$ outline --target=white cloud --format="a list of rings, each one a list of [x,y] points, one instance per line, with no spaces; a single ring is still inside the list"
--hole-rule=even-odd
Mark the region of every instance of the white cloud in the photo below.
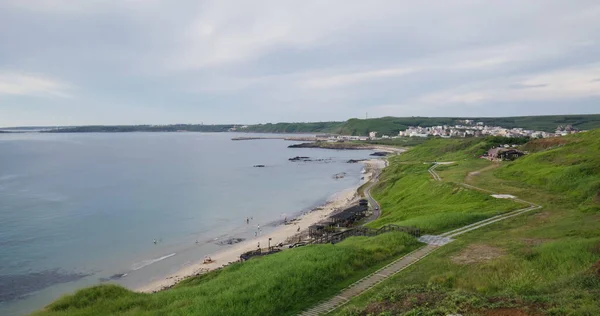
[[[388,115],[437,115],[443,110],[467,109],[477,116],[492,113],[489,105],[501,101],[518,102],[556,100],[572,105],[575,98],[596,97],[600,75],[589,65],[600,62],[600,43],[597,39],[599,4],[593,0],[568,1],[552,0],[545,1],[423,0],[418,2],[403,0],[346,1],[342,0],[257,0],[253,1],[215,0],[97,0],[81,1],[59,0],[0,0],[0,42],[11,43],[0,54],[0,69],[18,69],[21,73],[0,73],[0,95],[28,95],[56,97],[52,102],[63,105],[73,89],[68,84],[54,78],[69,78],[78,85],[78,100],[85,100],[86,113],[111,104],[123,104],[124,109],[135,103],[148,108],[168,107],[174,118],[188,119],[194,111],[206,121],[230,121],[229,117],[244,108],[243,119],[254,121],[342,119],[369,111],[370,116],[380,113],[372,110],[380,104],[381,112]],[[32,100],[24,98],[10,105],[26,119],[32,117],[18,106],[22,104],[43,114],[49,99]],[[166,117],[150,111],[159,122]],[[592,108],[592,100],[577,109]],[[53,78],[35,73],[52,74]]]
[[[425,104],[451,105],[456,104],[473,104],[497,101],[501,102],[508,101],[512,102],[535,101],[551,101],[600,96],[600,82],[594,80],[600,76],[600,64],[592,64],[581,67],[560,69],[553,71],[537,73],[515,77],[499,78],[456,88],[427,94],[415,99],[416,103]]]
[[[383,78],[393,77],[397,77],[413,73],[420,69],[414,68],[391,68],[389,69],[382,69],[340,74],[316,78],[306,80],[303,84],[310,88],[329,88],[350,85]]]
[[[67,98],[71,98],[69,91],[71,90],[71,86],[55,79],[39,75],[7,72],[3,73],[0,72],[0,95],[35,96],[41,96]]]

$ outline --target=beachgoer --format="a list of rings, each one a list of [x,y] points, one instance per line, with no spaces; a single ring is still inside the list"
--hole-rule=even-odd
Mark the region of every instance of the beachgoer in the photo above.
[[[155,238],[153,241],[154,244],[157,244],[157,240]]]
[[[258,242],[257,247],[259,250],[260,248],[260,242]]]
[[[255,231],[255,237],[257,237],[258,232]]]
[[[249,224],[249,220],[248,216],[246,220],[247,224]]]
[[[196,240],[195,243],[198,244],[198,240]]]
[[[300,230],[300,226],[298,226],[297,231],[298,233]]]

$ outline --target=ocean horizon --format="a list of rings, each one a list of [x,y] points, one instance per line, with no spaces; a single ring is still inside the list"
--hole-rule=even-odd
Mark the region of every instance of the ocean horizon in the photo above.
[[[360,183],[362,165],[347,163],[348,159],[366,159],[372,151],[286,148],[295,142],[278,140],[231,141],[231,137],[261,135],[228,133],[114,133],[67,134],[26,133],[0,135],[0,315],[23,315],[39,309],[61,296],[83,287],[110,282],[133,288],[158,280],[229,246],[222,242],[231,238],[252,239],[260,224],[263,235],[272,230],[285,218],[292,218],[324,203],[335,194]],[[294,156],[308,156],[312,161],[288,161]],[[335,178],[334,174],[344,174],[344,178]]]

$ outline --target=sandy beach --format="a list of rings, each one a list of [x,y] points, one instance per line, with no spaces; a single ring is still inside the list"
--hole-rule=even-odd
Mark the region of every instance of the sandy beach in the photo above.
[[[280,243],[286,244],[286,240],[298,234],[298,227],[301,232],[305,232],[308,227],[325,219],[331,214],[337,210],[345,208],[358,200],[357,190],[359,186],[355,186],[338,193],[331,197],[326,204],[298,217],[294,219],[292,224],[278,226],[272,231],[264,234],[252,239],[233,245],[228,248],[213,254],[208,254],[213,261],[207,264],[203,263],[204,259],[184,267],[178,271],[164,278],[135,289],[135,291],[149,293],[159,291],[170,287],[182,280],[188,277],[208,272],[219,268],[232,262],[238,261],[240,254],[257,249],[259,244],[261,248],[266,249],[269,243],[268,239],[271,238],[271,245],[276,245]],[[375,170],[385,167],[385,161],[381,159],[372,159],[367,161],[363,161],[367,170],[360,185],[369,182]]]

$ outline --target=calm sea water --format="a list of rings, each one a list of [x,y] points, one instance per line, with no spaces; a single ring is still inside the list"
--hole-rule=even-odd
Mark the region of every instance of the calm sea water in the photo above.
[[[289,217],[323,203],[334,193],[358,184],[362,165],[345,163],[348,159],[367,158],[370,151],[344,151],[286,148],[292,143],[283,140],[231,141],[233,133],[125,133],[121,134],[0,134],[0,315],[21,315],[43,307],[54,299],[79,288],[103,282],[115,282],[130,287],[137,287],[160,278],[225,247],[217,245],[216,241],[233,237],[248,238],[253,236],[254,225],[246,225],[246,217],[253,217],[253,224],[259,224],[267,231],[284,216]],[[289,162],[288,157],[307,156],[324,161],[312,162]],[[332,174],[347,172],[344,179],[333,179]],[[265,164],[266,168],[253,168],[254,164]]]

